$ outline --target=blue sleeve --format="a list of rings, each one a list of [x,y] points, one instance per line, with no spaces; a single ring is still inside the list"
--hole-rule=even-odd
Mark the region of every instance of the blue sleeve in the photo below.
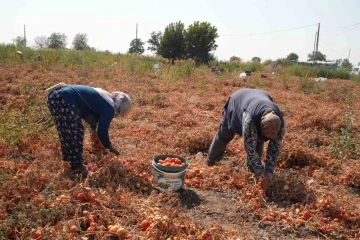
[[[115,112],[113,108],[112,107],[112,111],[109,111],[109,109],[105,109],[100,115],[97,132],[98,137],[105,148],[110,148],[111,144],[109,136],[109,130],[110,124],[113,118],[114,118]]]

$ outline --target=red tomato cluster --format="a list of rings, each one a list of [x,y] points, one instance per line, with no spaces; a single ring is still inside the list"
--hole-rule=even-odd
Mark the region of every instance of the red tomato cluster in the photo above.
[[[159,165],[169,167],[181,167],[185,165],[186,164],[182,162],[179,158],[174,158],[168,157],[163,160],[161,158],[158,162]]]

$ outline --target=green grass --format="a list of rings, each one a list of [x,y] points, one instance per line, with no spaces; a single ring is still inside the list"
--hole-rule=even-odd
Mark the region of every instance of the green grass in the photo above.
[[[285,67],[284,71],[286,71],[290,72],[290,76],[291,75],[299,77],[313,78],[317,78],[321,77],[329,79],[350,79],[350,75],[347,71],[339,69],[333,69],[325,67],[318,66],[316,67],[297,65],[292,65],[290,66]]]
[[[354,138],[353,123],[357,121],[357,116],[354,116],[352,112],[353,105],[351,96],[347,96],[346,101],[345,99],[346,105],[346,109],[344,113],[344,119],[345,127],[341,128],[341,132],[337,134],[335,133],[333,144],[329,146],[331,151],[332,156],[336,159],[342,159],[343,157],[347,157],[351,159],[358,159],[359,151],[356,147],[358,140]]]
[[[300,85],[298,89],[301,92],[308,93],[319,94],[325,91],[326,89],[327,83],[325,82],[318,82],[308,78],[301,78],[300,83]]]
[[[0,187],[2,187],[2,186],[5,182],[9,180],[9,175],[5,173],[4,173],[0,175]]]
[[[161,66],[160,74],[161,78],[165,79],[167,82],[172,83],[179,81],[179,80],[188,78],[193,75],[195,68],[195,62],[191,61],[184,61],[184,62],[174,65],[169,65],[169,64]]]
[[[264,65],[258,62],[240,62],[236,61],[230,62],[220,62],[217,64],[217,62],[213,61],[208,64],[211,66],[217,65],[220,71],[225,74],[230,74],[235,72],[240,73],[245,71],[258,72],[263,70]]]
[[[193,75],[196,65],[191,61],[184,61],[178,64],[172,65],[166,62],[168,61],[160,57],[153,57],[134,54],[128,54],[112,53],[108,51],[80,51],[69,49],[33,49],[22,46],[17,46],[13,44],[0,44],[0,63],[25,63],[30,64],[34,69],[56,65],[61,65],[69,67],[81,67],[77,74],[81,77],[87,77],[89,68],[101,68],[104,72],[104,79],[111,79],[111,68],[122,68],[126,73],[135,74],[142,72],[153,72],[154,64],[161,64],[161,72],[156,75],[170,82],[175,82]],[[296,76],[302,78],[313,78],[322,77],[330,79],[350,79],[360,83],[360,76],[350,76],[348,71],[318,66],[314,67],[303,65],[294,64],[285,60],[279,60],[282,64],[282,72],[286,72],[290,76]],[[206,67],[212,66],[216,65],[223,74],[238,74],[247,70],[253,72],[261,72],[270,61],[263,63],[256,62],[226,61],[211,61]],[[22,56],[17,55],[15,51],[22,51]],[[37,58],[41,56],[41,61]]]
[[[0,115],[0,135],[2,136],[0,139],[0,143],[12,145],[18,144],[24,139],[36,133],[40,133],[45,134],[44,130],[46,130],[53,125],[52,119],[50,114],[46,107],[46,98],[38,93],[43,91],[35,86],[33,86],[27,83],[24,83],[17,93],[23,100],[23,103],[13,102],[4,109]],[[18,108],[20,104],[22,106]]]

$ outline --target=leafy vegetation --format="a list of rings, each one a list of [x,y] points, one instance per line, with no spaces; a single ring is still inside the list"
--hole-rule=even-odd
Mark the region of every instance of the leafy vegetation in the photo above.
[[[173,63],[174,63],[175,59],[181,59],[184,57],[185,53],[185,49],[186,45],[185,40],[185,31],[184,24],[179,21],[179,22],[170,24],[166,27],[163,35],[160,41],[159,47],[158,50],[159,54],[164,58],[166,58]]]
[[[155,32],[156,31],[152,32],[151,32],[150,36],[151,36],[149,40],[147,42],[149,45],[147,49],[153,52],[155,52],[156,55],[159,55],[158,49],[160,44],[160,41],[162,37],[162,33],[161,31]]]
[[[142,40],[137,38],[135,39],[133,39],[130,43],[130,47],[128,51],[128,53],[134,53],[141,54],[145,51],[144,48],[144,42],[140,41]]]
[[[313,53],[309,53],[308,56],[308,60],[317,61],[325,61],[326,59],[326,55],[322,53],[319,51],[314,51]]]
[[[252,62],[261,62],[261,58],[259,57],[253,57],[252,60]]]
[[[72,44],[74,49],[77,50],[81,51],[84,50],[89,49],[87,34],[79,33],[74,37]]]
[[[65,34],[61,33],[52,33],[48,39],[48,48],[56,49],[61,48],[66,48],[67,42],[67,36]]]
[[[299,58],[297,54],[295,53],[290,53],[286,58],[287,60],[292,61],[298,61],[298,57]]]
[[[186,57],[194,60],[197,65],[204,64],[208,63],[209,61],[214,60],[214,56],[209,52],[215,51],[217,47],[215,41],[218,36],[216,28],[207,22],[201,22],[201,23],[197,21],[190,25],[187,30],[185,34],[186,48]]]

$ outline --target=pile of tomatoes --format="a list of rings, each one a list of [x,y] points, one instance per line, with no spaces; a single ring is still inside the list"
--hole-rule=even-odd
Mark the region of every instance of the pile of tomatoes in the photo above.
[[[186,164],[185,163],[181,161],[181,159],[173,157],[174,158],[170,157],[165,158],[164,160],[160,159],[158,162],[159,165],[169,167],[182,167]]]

